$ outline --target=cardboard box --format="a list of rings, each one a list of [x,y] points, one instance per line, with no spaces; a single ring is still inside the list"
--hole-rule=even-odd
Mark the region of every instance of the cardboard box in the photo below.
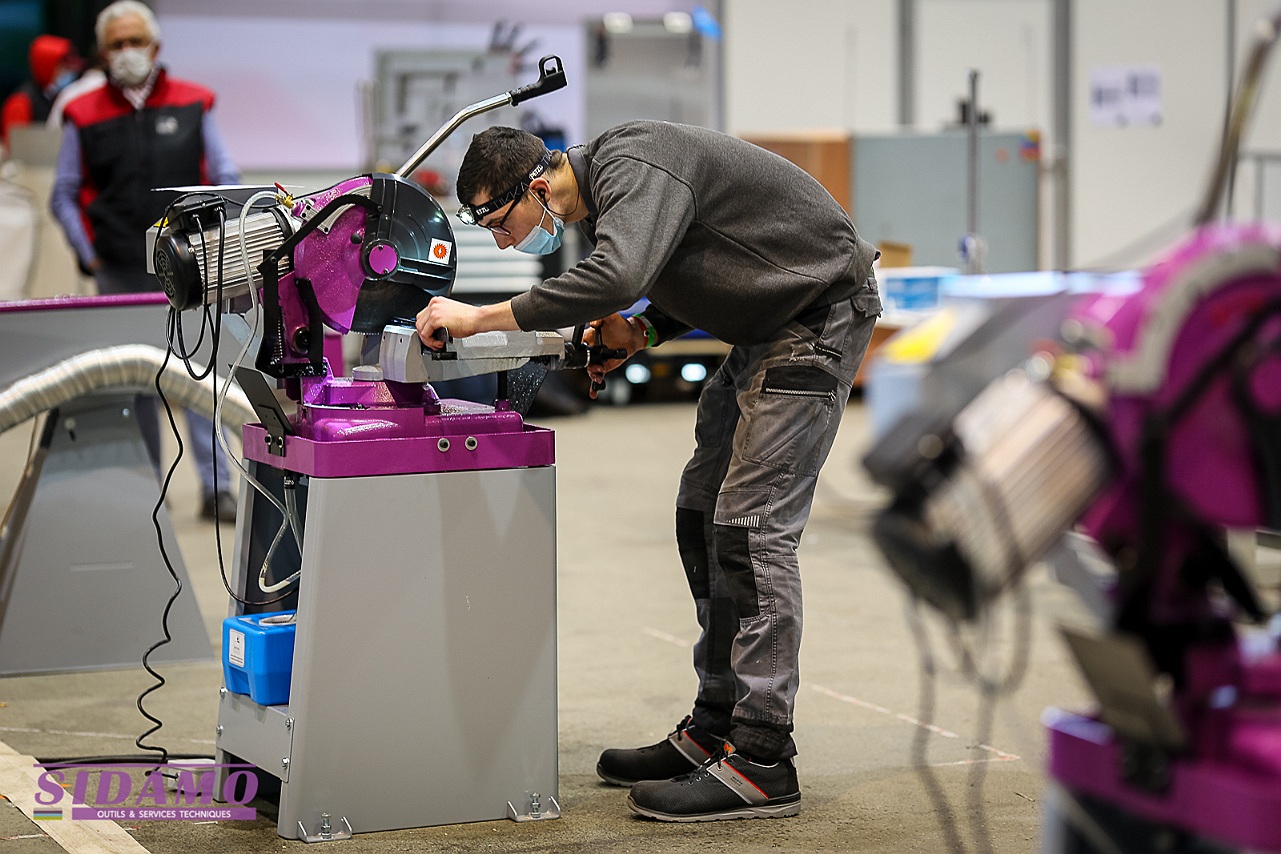
[[[882,253],[878,263],[880,268],[901,267],[910,267],[912,263],[912,248],[910,244],[891,241],[881,241],[877,243],[877,249]]]

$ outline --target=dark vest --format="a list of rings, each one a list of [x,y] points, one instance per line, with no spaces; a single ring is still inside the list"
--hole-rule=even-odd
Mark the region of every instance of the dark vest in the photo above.
[[[167,78],[163,72],[143,109],[134,111],[115,87],[107,86],[74,100],[67,113],[78,129],[82,158],[83,180],[80,200],[98,256],[107,264],[145,270],[145,231],[163,215],[167,206],[177,194],[154,189],[205,183],[202,125],[204,114],[212,102],[212,94],[203,88]]]
[[[37,85],[33,80],[27,80],[16,91],[26,96],[32,107],[32,124],[43,124],[48,118],[52,110],[53,100],[46,95],[42,88]]]

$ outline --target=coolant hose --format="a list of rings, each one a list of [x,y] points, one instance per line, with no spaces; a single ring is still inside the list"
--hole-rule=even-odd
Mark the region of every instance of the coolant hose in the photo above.
[[[212,373],[203,381],[194,380],[180,361],[171,358],[166,364],[165,351],[150,345],[121,345],[86,352],[66,359],[14,383],[0,392],[0,434],[44,411],[53,409],[87,393],[102,389],[125,388],[154,392],[157,373],[163,368],[159,383],[166,399],[174,406],[193,410],[211,419],[215,418],[214,377]],[[233,384],[228,390],[221,412],[223,424],[234,428],[259,421],[241,388]],[[195,373],[203,373],[203,367],[192,363]]]

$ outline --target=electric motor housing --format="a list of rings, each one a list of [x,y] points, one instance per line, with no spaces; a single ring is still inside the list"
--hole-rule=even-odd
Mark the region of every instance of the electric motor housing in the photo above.
[[[208,202],[206,193],[199,193],[206,198],[199,203],[205,215],[198,218],[191,215],[184,197],[177,200],[166,215],[166,221],[156,238],[151,257],[152,268],[172,306],[181,311],[246,294],[251,284],[260,280],[256,267],[267,253],[278,247],[296,230],[298,223],[278,206],[250,214],[244,218],[244,247],[248,256],[248,266],[241,245],[241,218],[234,214],[223,219],[219,214],[225,212],[222,198],[215,205]]]

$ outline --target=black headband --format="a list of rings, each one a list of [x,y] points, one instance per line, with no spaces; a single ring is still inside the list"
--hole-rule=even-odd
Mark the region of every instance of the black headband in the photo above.
[[[458,219],[469,225],[479,224],[480,220],[514,200],[524,193],[533,181],[545,173],[551,161],[552,152],[545,149],[538,162],[521,181],[503,193],[480,205],[463,204],[457,212]]]

